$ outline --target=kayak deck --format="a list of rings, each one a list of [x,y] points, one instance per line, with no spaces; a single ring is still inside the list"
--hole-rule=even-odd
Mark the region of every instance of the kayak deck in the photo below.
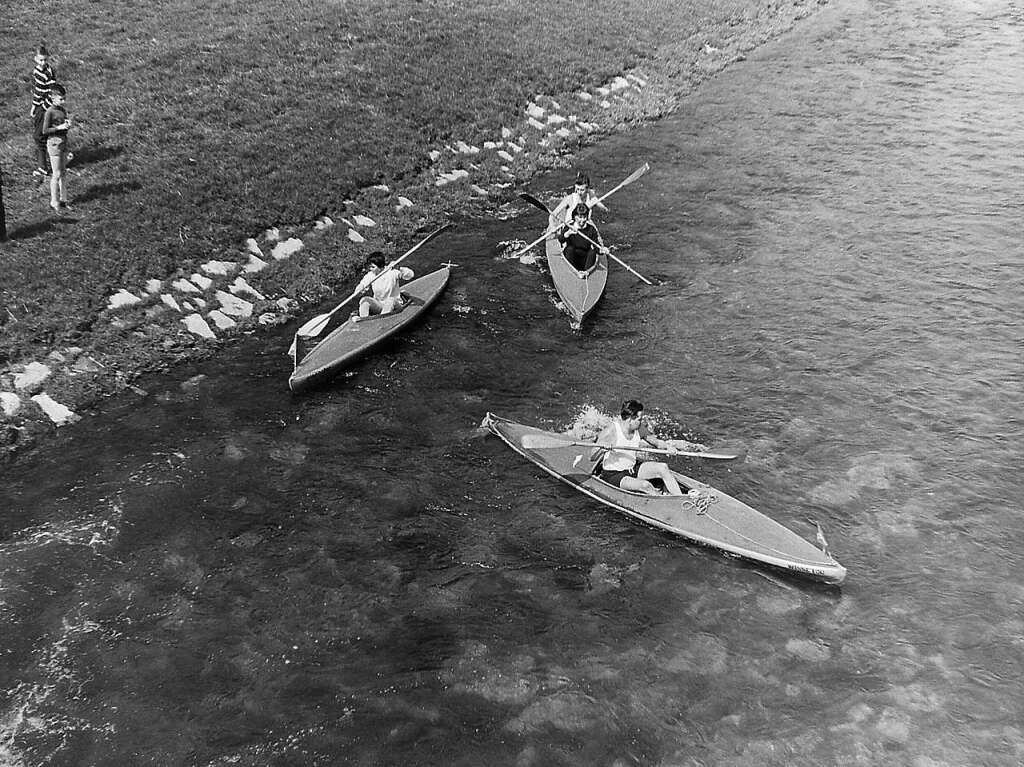
[[[400,311],[381,315],[374,315],[360,320],[346,319],[299,359],[298,353],[294,370],[289,379],[289,388],[295,392],[302,391],[327,380],[414,321],[440,297],[450,277],[450,267],[444,267],[403,285],[402,292],[407,301]]]
[[[557,238],[549,237],[545,242],[547,262],[554,286],[567,311],[576,323],[581,323],[595,307],[602,296],[606,286],[608,273],[608,260],[606,254],[599,252],[595,261],[582,279],[563,254],[562,247]]]
[[[575,445],[537,448],[524,447],[524,437],[531,435],[554,437],[560,436],[517,423],[488,413],[483,424],[514,450],[550,474],[596,500],[644,522],[703,545],[825,583],[838,584],[844,580],[847,570],[826,553],[787,528],[742,502],[698,480],[673,471],[682,488],[699,490],[697,497],[655,496],[627,491],[605,482],[592,473],[595,467],[588,448]]]

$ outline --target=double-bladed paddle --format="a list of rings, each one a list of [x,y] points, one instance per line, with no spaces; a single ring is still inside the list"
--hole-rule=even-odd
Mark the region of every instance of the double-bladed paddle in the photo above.
[[[721,460],[733,460],[739,458],[739,454],[730,453],[696,452],[639,447],[619,446],[607,446],[592,442],[577,441],[567,437],[561,437],[557,435],[539,434],[525,434],[520,441],[524,448],[533,449],[553,448],[569,446],[578,446],[611,450],[635,451],[656,454],[672,455]]]
[[[588,203],[591,207],[607,198],[612,194],[622,188],[634,182],[650,170],[650,166],[647,162],[631,174],[619,184],[596,200],[592,205]],[[516,258],[522,255],[547,238],[557,230],[557,228],[552,228],[545,231],[543,235],[534,241],[512,254],[509,258]],[[539,200],[532,198],[531,202],[536,201],[543,209],[548,210]]]
[[[581,232],[577,232],[582,237],[597,247],[607,255],[648,285],[653,285],[653,283],[612,253],[608,248],[592,239]],[[550,210],[544,203],[534,196],[527,193],[521,193],[519,197],[550,214]]]
[[[316,316],[300,327],[296,334],[305,338],[311,338],[320,334],[327,325],[331,317],[346,304],[361,294],[385,273],[396,266],[422,246],[446,230],[453,226],[449,223],[438,228],[399,257],[384,267],[378,275],[366,286],[359,288],[346,298],[328,313]]]

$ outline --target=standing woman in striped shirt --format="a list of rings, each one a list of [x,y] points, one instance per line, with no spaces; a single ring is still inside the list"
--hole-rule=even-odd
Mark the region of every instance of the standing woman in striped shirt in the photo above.
[[[50,164],[47,151],[47,138],[42,132],[44,115],[51,104],[50,91],[55,82],[54,72],[49,64],[49,55],[45,45],[40,44],[37,48],[34,57],[35,67],[32,74],[33,80],[33,98],[30,116],[33,121],[33,136],[37,166],[33,172],[33,176],[46,176],[50,174]]]

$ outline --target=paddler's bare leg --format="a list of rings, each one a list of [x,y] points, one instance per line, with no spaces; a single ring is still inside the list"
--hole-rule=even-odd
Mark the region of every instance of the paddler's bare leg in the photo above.
[[[681,496],[683,493],[677,481],[666,464],[662,462],[650,461],[645,461],[639,467],[637,474],[637,479],[649,481],[653,479],[660,479],[669,495]]]

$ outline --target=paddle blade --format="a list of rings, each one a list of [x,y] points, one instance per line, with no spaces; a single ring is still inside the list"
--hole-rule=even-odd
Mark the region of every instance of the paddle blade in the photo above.
[[[626,179],[622,182],[622,186],[632,183],[648,172],[650,169],[649,163],[645,163]]]
[[[636,181],[651,169],[649,163],[644,163],[644,165],[639,168],[619,184],[599,198],[596,202],[600,202],[607,198],[620,189]]]
[[[525,434],[521,440],[521,444],[524,448],[531,449],[539,449],[563,447],[572,445],[577,443],[570,438],[549,434]]]
[[[543,235],[534,241],[517,250],[506,258],[513,259],[518,258],[526,253],[546,239],[550,235],[551,231],[546,231]]]
[[[319,315],[306,323],[297,331],[297,335],[307,338],[317,337],[328,324],[333,312],[325,314]]]
[[[703,452],[683,452],[681,451],[676,454],[689,457],[722,460],[734,460],[741,457],[741,454],[729,453]]]
[[[530,194],[526,193],[520,193],[519,197],[529,203],[549,214],[550,214],[550,209],[542,201]]]

